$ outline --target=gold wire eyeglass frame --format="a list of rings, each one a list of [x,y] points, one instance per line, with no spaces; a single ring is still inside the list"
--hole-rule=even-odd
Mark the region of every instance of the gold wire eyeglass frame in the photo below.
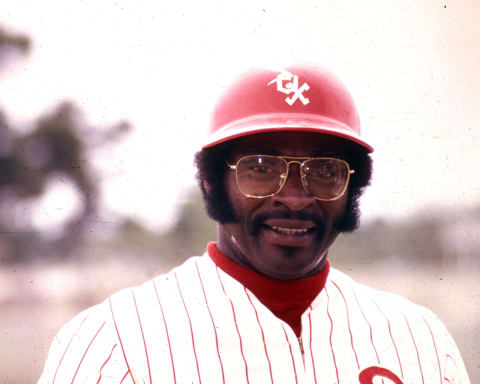
[[[235,165],[229,164],[227,161],[226,163],[231,170],[235,170],[237,185],[241,193],[250,198],[266,198],[271,197],[279,193],[283,188],[286,183],[289,174],[290,164],[294,163],[299,164],[299,169],[302,185],[306,193],[318,200],[323,201],[335,201],[343,196],[349,184],[350,176],[356,172],[352,168],[351,170],[349,164],[345,161],[337,158],[329,157],[301,157],[279,156],[257,154],[259,155],[247,155],[240,158]],[[278,189],[273,193],[262,196],[251,195],[242,191],[238,178],[238,173],[237,168],[239,163],[243,160],[252,157],[252,158],[259,157],[263,157],[281,159],[286,165],[286,174],[280,175],[281,181]],[[312,160],[332,160],[341,162],[347,167],[347,177],[342,191],[335,197],[328,199],[316,197],[308,189],[306,178],[307,176],[304,170],[305,163]]]

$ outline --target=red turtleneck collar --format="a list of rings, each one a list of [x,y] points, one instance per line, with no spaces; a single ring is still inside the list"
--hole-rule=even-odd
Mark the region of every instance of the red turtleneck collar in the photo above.
[[[330,265],[328,259],[324,268],[318,273],[309,277],[297,280],[280,280],[271,278],[260,274],[236,263],[229,259],[218,250],[215,242],[210,242],[207,247],[207,250],[210,257],[215,264],[226,273],[242,284],[254,294],[273,314],[287,323],[294,331],[298,338],[301,333],[301,316],[324,287],[328,276]]]

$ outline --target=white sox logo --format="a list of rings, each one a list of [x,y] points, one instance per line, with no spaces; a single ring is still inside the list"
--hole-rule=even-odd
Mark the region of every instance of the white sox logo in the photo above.
[[[396,384],[403,384],[403,382],[392,372],[386,369],[381,367],[372,366],[361,371],[359,375],[359,380],[360,384],[374,384],[373,377],[378,377],[384,379],[388,379],[389,383]]]
[[[447,355],[446,359],[444,377],[444,381],[445,383],[454,384],[461,384],[457,379],[458,373],[458,369],[457,365],[454,360],[450,355]]]
[[[309,85],[305,82],[300,88],[298,85],[299,83],[298,76],[291,73],[287,71],[283,71],[278,74],[276,78],[269,82],[267,85],[268,86],[274,83],[278,84],[277,85],[277,91],[288,95],[293,94],[289,97],[285,98],[285,102],[291,106],[294,104],[298,98],[305,106],[310,102],[309,98],[305,97],[302,93],[310,89]]]

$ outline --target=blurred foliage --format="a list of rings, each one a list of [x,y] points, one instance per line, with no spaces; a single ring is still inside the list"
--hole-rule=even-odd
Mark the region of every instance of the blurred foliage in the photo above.
[[[13,34],[8,32],[0,26],[0,69],[5,65],[5,61],[15,54],[23,54],[27,53],[30,49],[31,45],[31,41],[27,36],[20,34]]]
[[[201,196],[196,190],[192,190],[184,203],[179,209],[176,223],[168,230],[164,232],[156,232],[148,229],[140,223],[130,218],[124,220],[113,236],[94,245],[95,252],[90,252],[98,257],[111,257],[128,259],[132,257],[139,261],[147,262],[152,265],[158,265],[158,269],[169,269],[179,264],[194,255],[200,255],[204,253],[208,241],[216,240],[216,223],[207,217]]]
[[[344,270],[353,269],[359,270],[371,268],[372,264],[386,263],[401,264],[410,269],[428,269],[432,270],[453,269],[464,266],[480,269],[480,261],[478,257],[480,250],[480,206],[455,212],[443,211],[441,216],[427,210],[419,213],[415,216],[399,221],[380,219],[362,223],[361,227],[353,233],[340,235],[330,250],[330,257],[336,266]],[[207,217],[199,190],[195,189],[190,192],[189,197],[180,209],[176,224],[166,232],[153,232],[137,222],[128,219],[120,226],[117,233],[97,247],[93,254],[104,257],[127,258],[134,257],[137,261],[144,260],[151,265],[160,264],[163,269],[174,267],[190,256],[204,253],[207,242],[216,240],[216,224]],[[469,231],[463,231],[465,226]]]
[[[379,218],[362,224],[359,229],[350,234],[344,234],[339,237],[332,247],[330,252],[332,259],[339,262],[344,269],[361,269],[382,263],[386,263],[412,270],[429,270],[433,272],[463,268],[473,268],[480,269],[480,260],[478,256],[480,249],[480,206],[470,208],[465,208],[454,211],[445,209],[440,213],[436,210],[425,209],[401,220]]]
[[[96,217],[98,210],[98,178],[88,160],[91,150],[98,146],[117,139],[130,128],[127,123],[122,122],[106,129],[91,128],[84,120],[81,112],[73,103],[63,102],[48,113],[36,119],[27,130],[10,123],[5,113],[0,110],[0,261],[9,262],[16,262],[45,255],[66,257],[82,244],[88,222]],[[48,240],[39,232],[35,232],[31,227],[29,218],[23,212],[21,219],[17,216],[18,208],[27,201],[38,198],[45,193],[52,179],[71,182],[77,190],[81,201],[81,210],[66,223],[61,236],[54,240]],[[0,28],[0,65],[4,64],[4,58],[14,52],[27,53],[31,45],[30,40],[24,36],[10,34]]]

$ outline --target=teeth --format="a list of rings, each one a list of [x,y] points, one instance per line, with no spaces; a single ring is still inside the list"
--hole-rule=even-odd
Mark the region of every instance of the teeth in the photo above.
[[[280,227],[272,226],[273,229],[278,232],[283,234],[292,235],[303,234],[307,232],[309,230],[305,228],[299,229],[286,228]]]

